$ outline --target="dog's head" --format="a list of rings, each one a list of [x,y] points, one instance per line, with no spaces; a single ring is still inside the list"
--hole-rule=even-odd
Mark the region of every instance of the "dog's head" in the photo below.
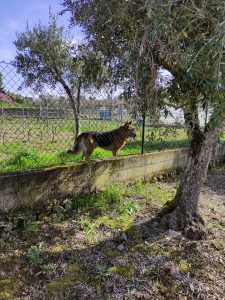
[[[123,127],[123,132],[126,138],[136,138],[135,128],[134,128],[131,126],[132,122],[131,120],[130,122],[126,122],[122,127]]]

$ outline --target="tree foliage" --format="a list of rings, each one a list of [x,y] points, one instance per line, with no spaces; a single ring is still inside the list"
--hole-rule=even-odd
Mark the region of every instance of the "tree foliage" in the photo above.
[[[31,29],[27,26],[26,31],[21,33],[17,33],[17,38],[14,43],[17,49],[17,55],[15,59],[15,63],[17,70],[23,77],[25,86],[32,86],[36,92],[40,92],[48,86],[55,88],[58,84],[66,94],[71,104],[74,114],[76,129],[76,135],[79,135],[79,125],[80,99],[82,91],[92,87],[93,84],[97,82],[97,76],[101,77],[103,73],[101,69],[101,57],[94,55],[90,46],[83,44],[74,44],[71,37],[65,32],[63,27],[57,27],[57,18],[50,14],[48,25],[37,24]]]
[[[166,216],[166,222],[169,227],[183,229],[187,233],[191,224],[202,223],[202,219],[199,215],[198,210],[199,194],[205,178],[215,140],[225,123],[225,50],[224,46],[225,36],[225,9],[223,0],[113,0],[109,1],[95,0],[63,0],[64,11],[71,13],[70,22],[82,27],[90,44],[96,49],[104,54],[109,70],[115,82],[123,81],[128,93],[136,96],[140,104],[147,103],[149,108],[153,110],[170,106],[183,109],[190,144],[190,148],[187,165],[183,172],[177,194],[173,201],[166,206],[161,214]],[[170,82],[162,89],[158,83],[161,68],[168,70],[172,75]],[[199,109],[204,110],[208,105],[211,109],[211,114],[208,122],[205,127],[201,126],[199,119]]]
[[[162,67],[170,71],[173,76],[172,84],[166,91],[172,95],[171,102],[175,107],[184,107],[199,102],[204,108],[206,101],[215,103],[216,98],[223,98],[224,51],[223,47],[224,39],[224,5],[222,0],[188,1],[157,1],[153,0],[145,1],[138,0],[132,1],[122,1],[114,0],[110,1],[92,0],[81,1],[77,0],[63,0],[65,11],[71,11],[71,24],[78,24],[83,28],[87,38],[96,48],[101,50],[108,59],[111,70],[118,82],[126,79],[130,90],[134,93],[145,93],[149,101],[155,100],[150,98],[155,89],[155,81],[158,75],[157,71]]]

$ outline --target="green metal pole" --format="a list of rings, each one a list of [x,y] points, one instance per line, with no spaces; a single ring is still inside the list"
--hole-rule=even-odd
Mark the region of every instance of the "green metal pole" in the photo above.
[[[145,138],[145,124],[146,114],[146,110],[145,112],[144,110],[143,114],[142,118],[143,117],[142,132],[142,139],[141,154],[145,153],[144,152]]]

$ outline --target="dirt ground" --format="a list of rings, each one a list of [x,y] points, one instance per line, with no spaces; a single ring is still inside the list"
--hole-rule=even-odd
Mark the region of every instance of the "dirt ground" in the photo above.
[[[70,207],[70,201],[55,205],[37,217],[32,216],[24,221],[23,217],[16,222],[19,227],[14,228],[15,219],[8,223],[0,222],[0,299],[100,299],[104,300],[113,299],[149,299],[188,300],[186,299],[219,300],[225,299],[225,166],[210,171],[202,192],[200,208],[209,232],[207,240],[197,241],[190,241],[176,233],[165,230],[154,218],[165,201],[173,196],[177,182],[177,178],[173,177],[163,181],[147,183],[127,187],[119,206],[113,205],[100,214],[96,214],[96,209],[83,210]]]

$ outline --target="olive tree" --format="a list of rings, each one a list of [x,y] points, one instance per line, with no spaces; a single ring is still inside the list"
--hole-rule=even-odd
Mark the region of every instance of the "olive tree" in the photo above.
[[[26,31],[21,33],[17,33],[15,44],[17,50],[17,54],[14,62],[18,72],[23,76],[25,86],[32,86],[36,92],[40,92],[48,86],[55,88],[56,84],[60,86],[66,94],[70,102],[71,107],[73,111],[75,123],[75,136],[79,135],[80,127],[80,110],[81,92],[86,90],[91,87],[93,82],[97,81],[97,75],[101,68],[101,61],[100,57],[93,54],[91,47],[84,44],[74,44],[71,37],[67,34],[62,26],[60,27],[57,26],[57,17],[50,15],[48,25],[37,24],[31,29],[27,26]]]
[[[168,202],[160,214],[164,224],[170,228],[182,230],[191,238],[201,238],[205,233],[203,227],[204,222],[199,213],[199,196],[207,171],[216,138],[225,124],[225,47],[225,12],[224,1],[220,0],[115,0],[108,1],[96,0],[64,0],[62,13],[66,11],[71,13],[71,24],[80,25],[83,29],[87,39],[96,49],[101,50],[108,59],[108,65],[115,79],[123,81],[129,91],[140,101],[148,104],[152,111],[168,106],[182,109],[184,113],[185,124],[190,144],[188,157],[186,165],[182,172],[176,195],[172,201]],[[172,79],[163,89],[157,83],[158,73],[161,68],[168,70],[172,75]],[[201,126],[199,118],[199,110],[211,107],[211,115],[205,126]]]

